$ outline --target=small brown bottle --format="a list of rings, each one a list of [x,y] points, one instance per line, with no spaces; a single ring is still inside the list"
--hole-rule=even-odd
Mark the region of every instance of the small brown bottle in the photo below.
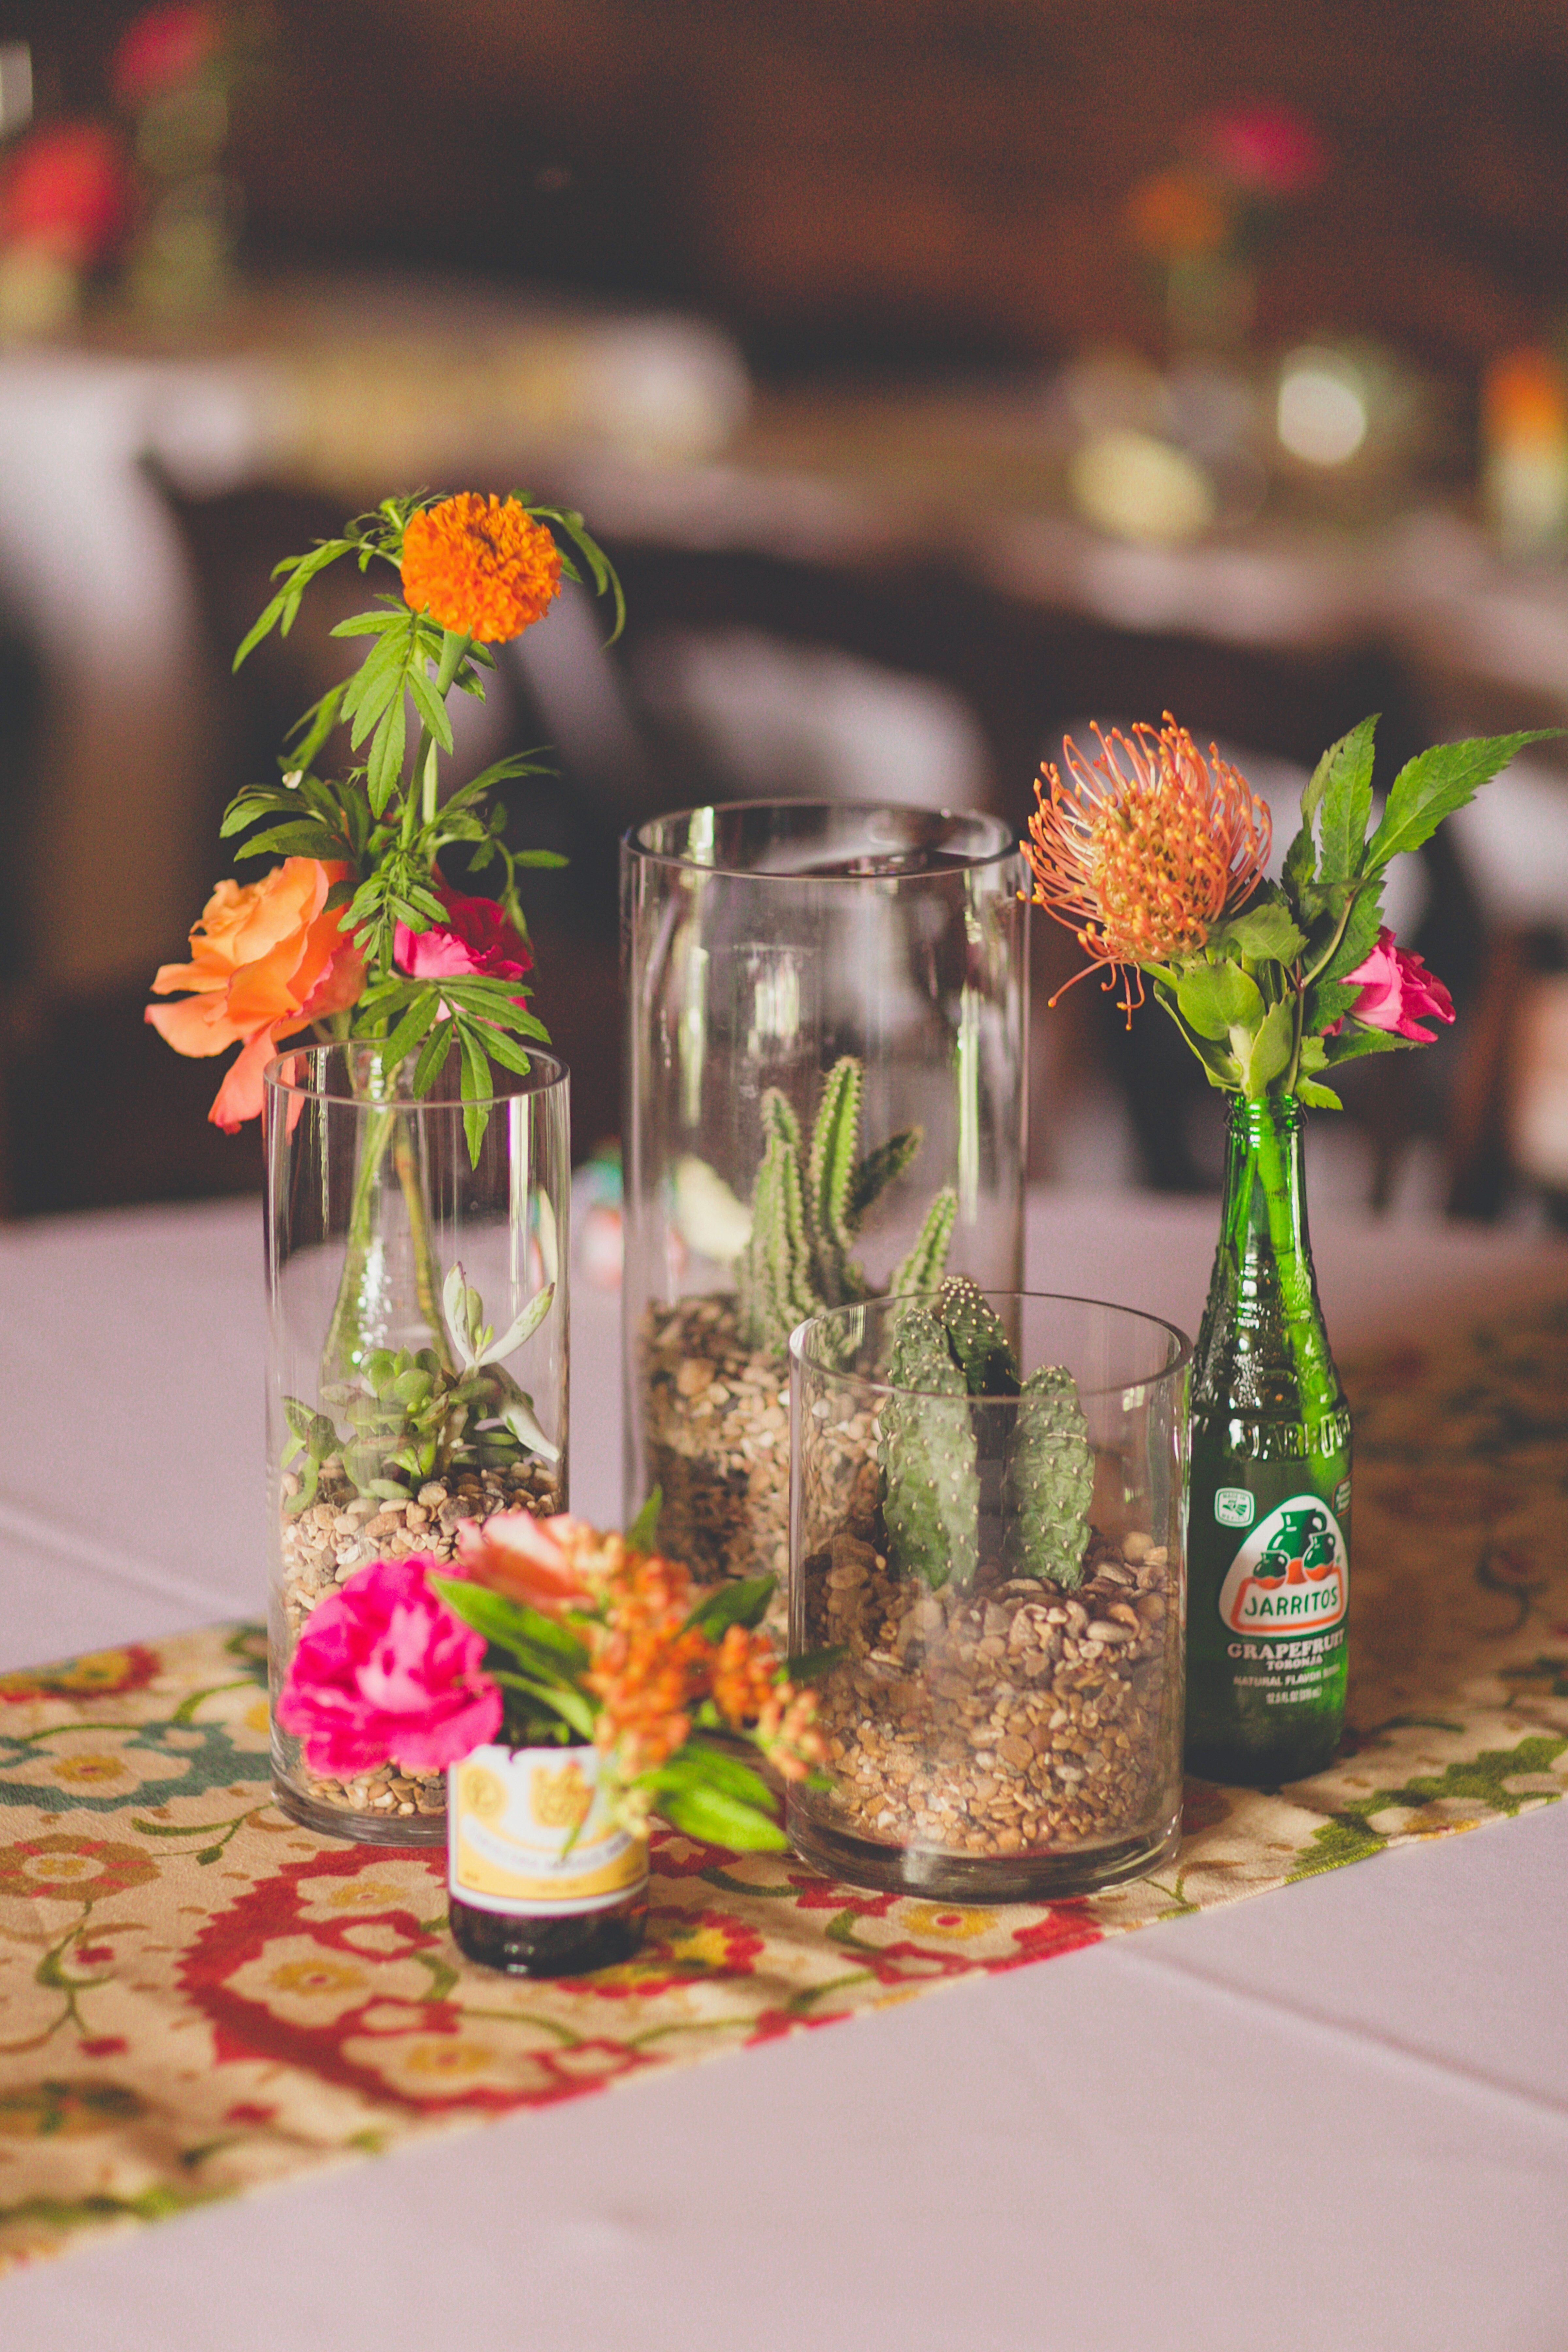
[[[510,1748],[485,1745],[448,1769],[448,1915],[454,1940],[469,1958],[509,1973],[544,1978],[578,1975],[626,1959],[639,1948],[647,1921],[647,1843],[614,1822],[600,1789],[598,1750],[585,1746]]]

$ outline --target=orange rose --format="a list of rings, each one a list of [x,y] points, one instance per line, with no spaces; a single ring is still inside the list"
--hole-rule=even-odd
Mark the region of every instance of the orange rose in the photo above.
[[[227,1073],[208,1116],[229,1133],[262,1108],[262,1072],[281,1038],[356,1003],[364,984],[363,958],[340,926],[340,909],[324,909],[329,891],[349,870],[346,866],[294,856],[249,886],[225,879],[216,886],[190,937],[193,961],[160,967],[153,983],[153,992],[194,992],[171,1006],[148,1005],[144,1017],[176,1051],[192,1057],[216,1055],[240,1042],[244,1049]]]

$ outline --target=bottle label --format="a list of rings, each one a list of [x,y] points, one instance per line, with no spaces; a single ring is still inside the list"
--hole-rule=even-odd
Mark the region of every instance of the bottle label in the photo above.
[[[448,1878],[452,1894],[479,1908],[510,1916],[540,1917],[585,1914],[612,1907],[642,1890],[648,1877],[647,1845],[613,1822],[600,1781],[600,1755],[593,1747],[510,1748],[484,1745],[448,1769]]]
[[[1310,1641],[1321,1649],[1322,1636],[1342,1624],[1348,1607],[1348,1552],[1342,1530],[1333,1510],[1317,1496],[1303,1494],[1288,1498],[1268,1513],[1236,1553],[1218,1591],[1218,1612],[1227,1633],[1233,1636],[1261,1635],[1272,1641]]]

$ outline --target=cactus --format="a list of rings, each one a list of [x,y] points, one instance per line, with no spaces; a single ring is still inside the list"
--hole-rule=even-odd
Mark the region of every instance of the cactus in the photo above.
[[[951,1276],[942,1285],[936,1311],[944,1328],[948,1343],[972,1396],[1016,1396],[1020,1386],[1018,1361],[999,1318],[975,1285],[966,1277]]]
[[[942,1324],[929,1308],[913,1304],[899,1317],[889,1376],[897,1392],[881,1408],[878,1456],[884,1472],[883,1516],[892,1563],[899,1573],[918,1577],[933,1590],[952,1581],[962,1588],[973,1581],[978,1559],[979,1483],[975,1440],[963,1374],[954,1361]]]
[[[795,1325],[826,1308],[856,1302],[870,1295],[866,1276],[849,1252],[865,1214],[884,1189],[908,1169],[921,1143],[918,1128],[900,1131],[863,1159],[858,1157],[864,1086],[863,1066],[852,1056],[842,1056],[825,1078],[807,1152],[794,1111],[779,1089],[768,1089],[762,1100],[764,1150],[754,1190],[750,1235],[734,1262],[739,1327],[745,1345],[781,1359]],[[893,1277],[892,1290],[934,1287],[941,1279],[956,1209],[956,1194],[948,1187],[935,1196],[915,1246]]]
[[[1082,1583],[1089,1528],[1088,1513],[1093,1483],[1093,1457],[1077,1384],[1065,1368],[1039,1367],[1022,1385],[1004,1482],[1010,1563],[1018,1574],[1049,1579],[1068,1591]]]
[[[994,1408],[1008,1422],[1002,1494],[1010,1565],[1016,1573],[1052,1580],[1067,1590],[1082,1582],[1094,1465],[1086,1421],[1072,1375],[1061,1367],[1043,1366],[1020,1385],[1017,1359],[997,1314],[972,1282],[954,1276],[943,1284],[934,1307],[914,1302],[897,1318],[888,1376],[895,1393],[881,1409],[878,1457],[883,1472],[883,1517],[894,1569],[936,1589],[951,1581],[962,1589],[972,1581],[977,1567],[981,1484],[980,1439],[987,1433],[987,1399],[1017,1397],[1016,1409]]]

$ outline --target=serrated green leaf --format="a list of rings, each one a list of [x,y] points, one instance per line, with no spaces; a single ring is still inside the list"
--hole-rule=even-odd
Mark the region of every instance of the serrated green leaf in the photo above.
[[[1339,1097],[1329,1087],[1310,1078],[1299,1076],[1294,1091],[1298,1099],[1306,1106],[1338,1110],[1342,1109],[1342,1104]]]
[[[454,739],[450,719],[444,704],[436,692],[434,686],[420,664],[416,663],[408,669],[406,684],[423,725],[441,749],[449,754],[452,751]]]
[[[1313,878],[1316,866],[1316,845],[1310,827],[1302,823],[1288,848],[1283,866],[1283,885],[1298,905],[1303,886]]]
[[[405,743],[405,713],[401,694],[394,701],[374,734],[367,771],[367,782],[372,806],[378,817],[384,813],[401,776]]]
[[[436,1013],[438,997],[435,988],[426,988],[416,996],[389,1036],[382,1051],[383,1066],[388,1070],[395,1069],[425,1035]]]
[[[1500,737],[1475,739],[1430,748],[1407,763],[1394,780],[1381,824],[1367,848],[1366,869],[1374,872],[1394,856],[1421,846],[1445,817],[1468,803],[1479,787],[1507,766],[1521,749],[1532,742],[1549,739],[1562,730],[1523,730]]]
[[[481,1048],[470,1029],[460,1022],[457,1024],[461,1057],[461,1089],[465,1133],[471,1165],[477,1166],[489,1115],[489,1097],[492,1092],[489,1066]]]
[[[1353,877],[1360,870],[1371,809],[1375,716],[1363,721],[1326,751],[1316,773],[1321,774],[1319,879],[1327,885]]]
[[[1306,937],[1293,921],[1289,909],[1280,897],[1273,895],[1228,921],[1210,943],[1226,950],[1233,950],[1251,959],[1271,959],[1286,964],[1293,962],[1306,944]]]
[[[1336,1067],[1346,1061],[1372,1055],[1406,1049],[1421,1041],[1405,1038],[1394,1034],[1354,1024],[1342,1031],[1339,1035],[1326,1039],[1327,1067]]]
[[[425,1042],[415,1070],[414,1091],[416,1096],[424,1097],[444,1067],[455,1039],[455,1024],[448,1019],[437,1024]]]
[[[283,856],[301,856],[327,862],[339,858],[344,845],[318,823],[298,822],[267,829],[246,839],[234,852],[237,859],[269,854]]]
[[[1215,1043],[1226,1040],[1237,1028],[1252,1033],[1264,1019],[1264,1002],[1255,982],[1235,963],[1197,964],[1180,974],[1175,997],[1182,1017],[1198,1036]]]
[[[1324,982],[1338,982],[1360,966],[1375,947],[1383,923],[1380,883],[1375,877],[1367,881],[1352,906],[1340,943],[1320,977]]]

